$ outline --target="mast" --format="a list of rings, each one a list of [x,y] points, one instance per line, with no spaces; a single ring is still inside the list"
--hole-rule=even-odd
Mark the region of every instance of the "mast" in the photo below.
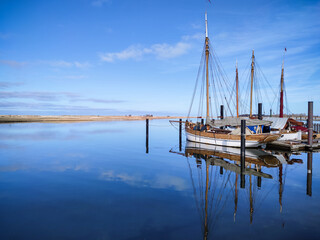
[[[253,218],[253,211],[254,211],[253,207],[253,203],[252,190],[252,181],[251,176],[252,178],[251,174],[249,178],[250,186],[249,185],[250,189],[249,188],[250,195],[250,224],[252,224]]]
[[[236,102],[237,114],[237,118],[239,118],[239,109],[238,94],[238,83],[239,85],[238,80],[238,64],[236,60]]]
[[[251,72],[251,86],[250,101],[250,117],[252,117],[252,102],[253,90],[253,86],[254,70],[254,50],[252,50],[252,57]]]
[[[238,201],[238,190],[237,185],[238,179],[238,175],[236,172],[235,187],[235,197],[234,201],[235,205],[234,214],[234,223],[235,221],[236,216]]]
[[[206,33],[205,43],[206,45],[206,53],[205,51],[206,59],[206,123],[208,124],[210,120],[209,111],[209,71],[208,67],[209,57],[209,40],[208,36],[207,19],[207,13],[205,13],[205,17]]]
[[[282,62],[281,78],[281,82],[280,86],[281,84],[280,91],[280,112],[279,117],[282,118],[283,118],[283,94],[284,78],[284,61],[285,53],[284,51],[283,64]],[[286,52],[286,47],[285,50]]]

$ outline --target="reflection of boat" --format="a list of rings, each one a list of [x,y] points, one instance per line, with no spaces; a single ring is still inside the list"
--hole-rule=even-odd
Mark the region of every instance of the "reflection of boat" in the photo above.
[[[212,232],[214,227],[226,204],[228,197],[233,194],[230,190],[234,189],[234,221],[235,221],[238,205],[238,177],[241,171],[239,165],[232,161],[236,162],[240,161],[240,150],[235,148],[216,146],[190,142],[187,142],[184,155],[187,157],[190,174],[194,191],[194,195],[196,203],[202,223],[202,227],[203,239],[209,239],[209,232]],[[253,202],[252,183],[251,179],[255,176],[259,178],[273,179],[271,175],[261,172],[261,167],[255,168],[246,167],[244,174],[249,175],[250,181],[250,218],[252,222],[253,208]],[[252,162],[256,167],[259,163],[264,164],[263,159],[267,156],[272,155],[260,149],[248,149],[246,159],[249,163],[250,166]],[[226,188],[228,182],[231,183],[232,174],[236,173],[234,184],[231,189],[225,192]],[[191,156],[196,159],[196,170],[192,168],[188,157]],[[205,169],[205,175],[201,172]],[[225,177],[220,177],[222,173]],[[217,170],[220,168],[219,173]],[[197,171],[197,174],[193,173]]]
[[[220,146],[206,144],[191,142],[187,141],[185,150],[186,156],[197,154],[208,156],[212,156],[216,157],[223,158],[240,163],[240,153],[241,153],[239,148],[234,148],[230,147]],[[245,158],[246,163],[255,164],[266,167],[277,167],[280,163],[277,154],[271,154],[271,153],[261,149],[246,149]]]
[[[240,167],[240,149],[227,147],[190,142],[187,141],[184,152],[176,152],[170,149],[170,152],[185,156],[187,159],[193,190],[195,202],[200,215],[203,239],[209,239],[209,233],[213,234],[215,225],[217,224],[219,217],[223,214],[223,210],[229,198],[234,196],[234,209],[233,220],[235,221],[238,208],[238,202],[239,188],[238,184],[239,180],[245,177],[249,183],[245,186],[246,190],[244,192],[248,198],[249,204],[250,223],[253,222],[254,213],[258,211],[258,206],[262,204],[257,202],[257,200],[265,199],[260,191],[262,183],[262,178],[269,179],[277,179],[279,183],[278,200],[280,207],[280,214],[282,210],[284,185],[287,165],[295,163],[303,163],[300,159],[290,159],[291,153],[285,152],[276,152],[259,149],[246,149],[246,166],[244,175],[241,174]],[[262,167],[275,169],[279,169],[278,177],[262,172]],[[256,179],[258,184],[253,184]],[[270,191],[264,192],[268,194]],[[189,161],[193,159],[196,161]]]
[[[241,123],[239,118],[233,118],[232,123],[229,122],[218,125],[225,120],[216,121],[218,120],[213,121],[210,116],[210,110],[213,106],[210,100],[210,92],[212,89],[215,100],[217,102],[218,92],[222,96],[225,90],[221,83],[216,82],[219,81],[225,81],[225,76],[221,76],[221,80],[218,75],[223,75],[219,62],[210,50],[211,48],[208,35],[207,26],[207,14],[205,18],[206,30],[206,35],[202,61],[198,72],[203,72],[203,80],[206,79],[205,87],[206,91],[206,124],[197,124],[187,121],[185,127],[187,140],[195,142],[224,146],[235,147],[240,147],[241,142],[240,127]],[[255,119],[247,119],[247,125],[251,127],[251,130],[247,127],[246,132],[246,136],[245,147],[257,147],[276,140],[280,137],[280,134],[275,134],[265,133],[262,131],[263,127],[271,124],[271,122]],[[200,98],[203,99],[204,91],[204,86],[203,84]],[[199,109],[202,109],[203,101],[201,99]],[[213,86],[211,90],[209,90],[209,85]],[[209,75],[212,82],[209,84]],[[196,90],[191,101],[193,101]],[[209,62],[212,63],[209,68]],[[192,103],[191,105],[189,115],[192,107]],[[197,83],[199,78],[199,73],[198,75]],[[226,87],[230,87],[227,83]],[[205,68],[201,69],[203,65]],[[232,129],[226,129],[224,128],[231,128]]]

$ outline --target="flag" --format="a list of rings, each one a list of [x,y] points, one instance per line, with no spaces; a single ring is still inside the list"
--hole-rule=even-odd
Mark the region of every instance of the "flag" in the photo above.
[[[210,4],[211,2],[211,0],[207,0],[209,1]]]
[[[285,53],[287,51],[286,47],[285,49]]]

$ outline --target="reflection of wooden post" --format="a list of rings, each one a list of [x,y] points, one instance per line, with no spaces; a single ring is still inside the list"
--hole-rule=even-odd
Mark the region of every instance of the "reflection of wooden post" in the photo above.
[[[149,153],[149,119],[146,119],[146,153]]]
[[[307,155],[307,194],[308,196],[312,196],[312,166],[313,156],[312,152],[309,152]]]
[[[182,119],[179,119],[179,151],[183,150],[182,149]]]
[[[245,170],[245,136],[246,124],[246,120],[241,120],[241,164],[240,162],[241,168],[241,174],[240,178],[241,182],[240,187],[243,188],[245,187],[245,178],[244,174]]]
[[[253,208],[253,204],[252,189],[252,177],[250,174],[249,181],[250,185],[249,188],[250,186],[249,193],[250,197],[249,195],[250,202],[250,224],[252,224],[253,218],[253,210],[254,212]]]
[[[262,179],[260,175],[257,179],[257,187],[260,188],[261,188]],[[258,165],[258,172],[261,172],[261,167],[262,166]]]
[[[235,204],[234,215],[234,223],[235,221],[236,214],[237,210],[238,198],[238,189],[237,185],[238,179],[238,174],[236,174],[235,185],[235,201],[234,199]]]
[[[223,168],[224,167],[220,166],[220,175],[223,175]]]
[[[309,144],[312,148],[312,146],[311,146],[313,142],[313,103],[314,102],[310,101],[308,103],[308,122],[307,120],[308,126],[308,146]]]

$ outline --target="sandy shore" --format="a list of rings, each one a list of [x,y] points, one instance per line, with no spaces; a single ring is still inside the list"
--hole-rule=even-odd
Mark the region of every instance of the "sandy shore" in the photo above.
[[[29,115],[0,115],[0,123],[4,123],[35,122],[73,122],[96,121],[129,121],[146,120],[147,118],[151,120],[156,119],[176,119],[185,118],[187,117],[179,116],[98,116],[90,115],[86,116],[78,115],[73,115],[51,116]]]

